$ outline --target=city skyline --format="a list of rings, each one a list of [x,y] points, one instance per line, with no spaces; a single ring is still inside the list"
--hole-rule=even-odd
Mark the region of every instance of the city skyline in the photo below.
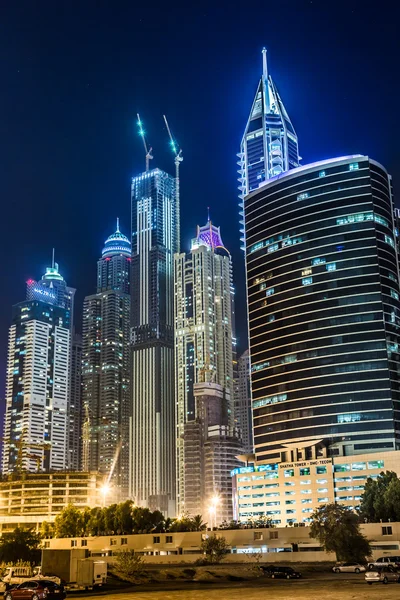
[[[260,5],[259,18],[251,31],[243,31],[242,14],[228,15],[224,11],[204,5],[204,14],[195,19],[181,11],[182,32],[175,38],[167,33],[164,10],[155,16],[146,9],[130,19],[130,10],[112,14],[106,7],[93,12],[88,5],[80,8],[80,18],[67,9],[51,26],[54,15],[50,9],[38,18],[33,6],[6,6],[3,23],[10,22],[1,42],[6,54],[4,109],[4,155],[2,161],[6,221],[14,223],[21,213],[25,217],[19,224],[19,243],[15,244],[12,228],[5,228],[4,244],[13,249],[20,273],[8,261],[4,266],[4,309],[0,317],[0,338],[6,340],[11,305],[20,299],[24,281],[45,267],[54,245],[68,282],[78,289],[79,305],[93,287],[89,272],[116,212],[126,227],[130,213],[126,202],[130,177],[144,167],[144,158],[136,135],[135,112],[143,113],[157,165],[173,173],[173,157],[169,154],[167,132],[163,129],[162,114],[166,112],[173,129],[186,153],[181,185],[187,188],[191,179],[200,182],[189,201],[181,201],[182,247],[190,240],[192,226],[201,221],[206,205],[211,205],[216,222],[224,221],[225,243],[231,248],[235,269],[238,313],[243,314],[243,278],[239,248],[236,179],[236,154],[260,71],[261,47],[267,46],[271,72],[298,133],[303,164],[328,156],[339,156],[359,151],[377,158],[398,179],[395,144],[398,134],[395,103],[398,80],[392,77],[398,40],[391,30],[395,23],[379,13],[371,19],[370,9],[359,2],[322,7],[301,2],[285,2],[286,10],[273,15]],[[371,90],[371,76],[379,76],[380,93],[385,99],[385,118],[391,127],[365,126],[376,107]],[[139,59],[148,39],[154,39],[145,56],[159,61],[161,48],[164,56],[156,78],[150,77],[147,62]],[[133,25],[137,34],[124,36],[127,45],[121,54],[119,29]],[[5,346],[0,349],[0,389],[4,390]],[[239,350],[245,350],[245,328],[238,326]],[[186,86],[186,75],[196,72],[197,86]],[[101,43],[106,32],[110,36],[110,46]],[[179,52],[185,39],[188,43],[188,53]],[[223,93],[231,99],[222,110]],[[79,248],[69,240],[82,237]],[[336,24],[327,32],[324,25],[327,21]],[[151,33],[155,26],[160,28],[156,38]],[[213,181],[212,199],[209,193],[209,181]],[[13,52],[15,42],[20,44],[18,53]],[[170,17],[178,10],[171,6]],[[210,170],[204,177],[204,164]],[[303,32],[298,44],[298,30]]]

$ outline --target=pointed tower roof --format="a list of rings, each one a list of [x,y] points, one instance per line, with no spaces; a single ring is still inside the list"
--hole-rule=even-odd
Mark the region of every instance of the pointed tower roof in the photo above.
[[[102,252],[102,258],[108,258],[117,255],[123,255],[129,257],[131,256],[131,244],[129,240],[125,235],[120,232],[119,223],[119,218],[117,218],[116,231],[106,239]]]
[[[208,216],[206,225],[202,226],[197,226],[197,234],[195,239],[193,240],[192,247],[197,247],[201,245],[207,246],[213,250],[220,248],[225,250],[228,252],[223,243],[220,231],[220,227],[215,226],[210,219],[209,206],[208,208]]]

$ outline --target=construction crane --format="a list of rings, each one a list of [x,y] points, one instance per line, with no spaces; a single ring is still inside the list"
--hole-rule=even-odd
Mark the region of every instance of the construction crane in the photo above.
[[[139,113],[137,113],[137,120],[138,130],[139,134],[142,138],[144,146],[146,159],[146,171],[150,170],[149,169],[149,161],[154,158],[153,157],[152,152],[152,146],[148,149],[145,137],[145,131],[144,131],[142,122],[140,118]]]
[[[180,148],[178,152],[178,147],[173,137],[167,120],[166,115],[163,115],[164,120],[168,133],[170,140],[170,145],[172,150],[174,154],[174,158],[176,173],[176,210],[177,226],[178,238],[177,240],[178,250],[180,250],[180,185],[179,172],[180,164],[183,160],[182,151]]]
[[[23,462],[24,458],[27,458],[35,460],[37,464],[37,471],[40,472],[43,460],[43,456],[23,451],[27,449],[38,450],[48,450],[52,447],[50,442],[37,443],[24,440],[28,434],[28,430],[24,429],[21,434],[19,439],[9,438],[0,438],[3,443],[9,445],[13,444],[17,450],[17,458],[15,464],[15,472],[23,472]]]

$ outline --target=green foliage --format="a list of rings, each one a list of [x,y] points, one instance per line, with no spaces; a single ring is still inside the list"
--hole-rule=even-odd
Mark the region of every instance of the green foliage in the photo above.
[[[215,534],[206,538],[201,544],[201,548],[206,557],[208,563],[216,564],[222,561],[222,560],[228,551],[228,545],[224,537],[217,537]]]
[[[135,582],[144,572],[144,564],[141,556],[135,554],[134,550],[128,550],[117,553],[113,567],[113,573],[118,577],[123,580],[131,582]]]
[[[371,555],[371,549],[368,540],[361,534],[358,516],[345,506],[332,503],[319,507],[311,516],[312,522],[310,528],[310,537],[317,539],[326,552],[335,552],[338,561],[346,561],[365,562],[367,557]]]
[[[0,562],[6,561],[9,563],[15,563],[19,561],[25,561],[30,564],[40,562],[40,550],[41,536],[30,529],[25,530],[23,529],[17,528],[12,532],[8,533],[4,533],[0,539]]]
[[[201,531],[206,528],[206,523],[204,523],[201,515],[196,515],[192,517],[187,514],[185,514],[180,517],[171,521],[168,531],[173,532],[184,532]]]
[[[400,521],[400,480],[396,473],[392,471],[381,472],[376,481],[368,477],[364,490],[359,510],[360,516],[365,519],[372,522],[387,521]]]
[[[45,539],[52,538],[54,534],[54,524],[50,523],[46,521],[43,521],[41,525],[40,532],[41,537]]]
[[[82,535],[82,511],[71,505],[68,505],[56,518],[54,524],[54,529],[55,537],[59,538],[70,537],[78,537]]]

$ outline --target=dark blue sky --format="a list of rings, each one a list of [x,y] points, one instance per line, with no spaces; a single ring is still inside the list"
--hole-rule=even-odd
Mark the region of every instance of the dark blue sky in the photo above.
[[[198,223],[205,222],[207,205],[216,224],[220,224],[225,244],[233,253],[237,293],[237,320],[240,348],[245,346],[245,327],[242,258],[239,243],[236,180],[236,154],[261,70],[261,47],[268,46],[269,67],[298,134],[303,163],[351,153],[365,153],[384,164],[393,175],[395,190],[400,187],[398,58],[400,49],[395,1],[255,0],[251,2],[165,2],[33,0],[2,1],[0,11],[0,54],[1,76],[0,115],[1,236],[3,252],[0,305],[0,398],[3,390],[7,336],[12,304],[24,299],[26,279],[40,277],[51,258],[51,247],[56,246],[56,258],[69,285],[77,287],[77,305],[95,289],[96,263],[105,237],[113,231],[116,216],[121,218],[121,230],[129,235],[130,177],[145,168],[141,142],[136,135],[135,114],[140,111],[155,157],[153,164],[172,171],[173,167],[161,114],[166,113],[183,153],[181,196],[182,246],[186,249]]]

